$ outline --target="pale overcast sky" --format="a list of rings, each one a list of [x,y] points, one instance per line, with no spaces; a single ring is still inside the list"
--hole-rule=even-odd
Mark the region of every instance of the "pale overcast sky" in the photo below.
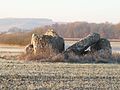
[[[12,17],[12,18],[16,17],[17,18],[47,18],[52,19],[55,21],[62,21],[60,22],[69,21],[80,21],[97,22],[104,22],[108,21],[113,23],[117,23],[120,22],[120,0],[0,0],[0,18]]]

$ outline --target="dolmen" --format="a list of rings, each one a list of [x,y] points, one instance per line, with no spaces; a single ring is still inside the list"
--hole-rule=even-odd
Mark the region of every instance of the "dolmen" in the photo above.
[[[68,61],[70,60],[71,56],[72,55],[80,57],[83,56],[91,55],[95,58],[92,59],[95,59],[95,62],[99,62],[103,63],[102,62],[104,63],[109,62],[110,59],[112,55],[112,49],[110,44],[110,40],[109,42],[108,40],[104,38],[100,38],[100,35],[97,33],[93,33],[91,34],[90,34],[86,37],[82,39],[76,43],[66,49],[63,54],[64,59]]]
[[[56,53],[55,56],[52,57],[52,59],[59,59],[61,56],[64,62],[65,61],[69,62],[71,55],[73,55],[79,57],[90,55],[92,55],[96,61],[94,62],[109,62],[109,58],[111,58],[112,54],[112,49],[110,43],[110,41],[104,38],[102,38],[101,39],[100,34],[96,33],[92,33],[87,36],[86,37],[81,39],[77,42],[71,46],[69,47],[65,50],[65,46],[64,39],[57,34],[53,29],[51,29],[47,31],[44,35],[32,34],[31,43],[26,46],[25,49],[25,53],[28,54],[35,54],[33,55],[39,54],[44,52],[48,53],[48,49],[51,55],[53,52]]]

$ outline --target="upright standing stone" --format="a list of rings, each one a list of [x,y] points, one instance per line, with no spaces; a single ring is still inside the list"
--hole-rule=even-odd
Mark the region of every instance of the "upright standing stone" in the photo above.
[[[37,34],[32,34],[31,43],[33,46],[34,54],[38,54],[42,52],[43,51],[44,43],[42,41],[42,36],[41,36]]]
[[[64,39],[59,36],[58,35],[55,31],[51,30],[48,30],[45,34],[40,36],[41,35],[34,34],[32,35],[31,44],[33,45],[34,53],[35,54],[39,54],[43,52],[46,53],[44,52],[48,53],[47,52],[53,53],[51,52],[52,51],[56,53],[62,53],[64,50]],[[50,51],[48,50],[52,50]]]
[[[64,40],[64,39],[57,34],[53,29],[49,29],[43,36],[42,38],[44,42],[45,42],[52,48],[54,52],[58,53],[62,53],[64,50],[64,45],[65,47]]]
[[[103,58],[110,58],[112,55],[112,50],[111,46],[110,41],[104,38],[101,38],[98,42],[91,46],[90,49],[92,52],[97,52],[98,55]]]

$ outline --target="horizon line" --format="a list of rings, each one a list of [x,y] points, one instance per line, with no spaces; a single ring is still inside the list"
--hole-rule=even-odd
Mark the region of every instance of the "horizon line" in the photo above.
[[[57,23],[57,22],[64,23],[68,23],[81,22],[91,23],[95,23],[100,24],[101,23],[105,23],[118,24],[120,23],[120,21],[118,22],[114,22],[108,21],[104,20],[106,21],[98,21],[100,22],[96,21],[93,21],[81,20],[82,21],[78,20],[71,20],[73,21],[69,20],[63,21],[55,20],[50,18],[44,17],[0,17],[0,19],[47,19]]]

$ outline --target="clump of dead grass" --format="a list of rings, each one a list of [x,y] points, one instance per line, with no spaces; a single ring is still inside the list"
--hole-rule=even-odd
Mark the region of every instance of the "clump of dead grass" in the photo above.
[[[54,52],[56,51],[52,51],[54,50],[50,48],[49,50],[49,48],[47,49],[43,52],[41,52],[38,54],[24,54],[24,53],[19,56],[18,59],[21,60],[30,61],[34,61],[47,62],[62,62],[60,61],[64,59],[60,59],[60,57],[58,57],[57,53]],[[54,59],[54,57],[57,57],[57,59]]]
[[[99,53],[95,52],[96,53],[91,53],[90,51],[90,53],[83,55],[79,56],[74,54],[75,53],[71,53],[70,52],[69,57],[68,59],[65,59],[65,56],[62,54],[60,54],[53,58],[55,62],[56,61],[68,62],[73,63],[120,63],[120,53],[114,53],[109,57],[107,53],[104,54],[104,56],[100,56]]]
[[[120,53],[114,52],[112,56],[112,61],[113,59],[115,63],[120,63]]]
[[[70,52],[69,57],[68,59],[65,59],[65,55],[63,53],[57,54],[55,52],[48,50],[45,52],[43,52],[36,55],[32,54],[24,54],[20,55],[18,59],[20,60],[33,61],[48,62],[63,62],[78,63],[120,63],[120,53],[114,53],[110,56],[112,57],[108,57],[108,56],[107,52],[104,56],[104,57],[99,56],[99,54],[97,52],[93,53],[90,52],[90,53],[80,56],[73,54],[75,53],[71,53]]]

